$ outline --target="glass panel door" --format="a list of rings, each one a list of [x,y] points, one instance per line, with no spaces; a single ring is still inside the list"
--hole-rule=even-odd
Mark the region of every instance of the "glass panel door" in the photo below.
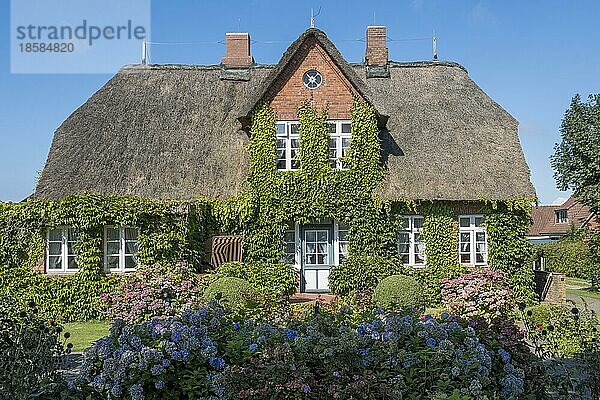
[[[329,272],[333,260],[332,227],[328,226],[304,227],[303,238],[303,255],[302,278],[303,291],[308,292],[329,292],[328,282]]]

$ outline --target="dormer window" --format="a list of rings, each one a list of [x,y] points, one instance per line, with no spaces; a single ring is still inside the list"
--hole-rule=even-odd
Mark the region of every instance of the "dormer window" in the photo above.
[[[564,224],[568,223],[568,218],[567,209],[561,209],[555,211],[555,219],[557,224]]]
[[[350,147],[351,133],[351,121],[328,121],[330,139],[329,140],[329,163],[332,168],[341,169],[347,169],[349,168],[348,164],[344,160]]]
[[[276,144],[277,158],[276,160],[277,170],[284,171],[292,171],[300,169],[299,150],[300,135],[299,134],[299,122],[295,121],[281,121],[276,124],[277,131]]]

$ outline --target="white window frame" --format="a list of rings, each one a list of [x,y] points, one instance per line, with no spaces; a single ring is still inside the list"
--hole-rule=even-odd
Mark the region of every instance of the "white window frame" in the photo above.
[[[332,265],[340,265],[341,261],[340,254],[341,256],[341,246],[344,244],[348,245],[349,244],[348,240],[340,240],[340,232],[348,232],[349,228],[337,221],[334,221],[333,226],[333,257],[334,257]],[[301,270],[302,250],[302,239],[300,234],[301,232],[299,223],[295,223],[294,226],[287,229],[285,233],[294,232],[295,248],[294,266],[297,270]],[[286,243],[284,239],[284,247]]]
[[[290,226],[287,230],[286,228],[286,233],[290,232],[294,232],[295,247],[294,256],[294,266],[296,270],[300,271],[301,267],[301,248],[300,227],[300,223],[296,223],[292,226],[294,227]],[[284,247],[286,242],[284,237]],[[284,248],[284,254],[285,252],[285,246]]]
[[[276,121],[276,127],[281,124],[285,126],[284,133],[277,132],[276,140],[283,140],[285,144],[285,168],[278,168],[279,160],[284,160],[277,157],[275,161],[277,170],[280,171],[296,171],[301,169],[301,165],[297,168],[293,168],[292,161],[292,148],[291,146],[292,140],[298,140],[298,148],[294,148],[297,152],[297,158],[299,158],[300,134],[299,133],[299,121]],[[292,126],[296,125],[298,126],[298,134],[292,133]]]
[[[104,268],[105,272],[115,273],[124,272],[131,272],[137,269],[137,260],[136,253],[129,254],[125,252],[126,246],[125,229],[136,229],[138,234],[138,239],[136,239],[136,246],[139,239],[139,229],[131,226],[105,226],[104,229]],[[109,268],[108,261],[109,254],[108,253],[108,229],[119,229],[119,264],[118,268]],[[136,267],[132,268],[126,268],[125,257],[133,257],[136,263]],[[110,256],[114,256],[114,254],[110,254]]]
[[[478,215],[458,215],[459,231],[459,245],[458,252],[459,262],[463,265],[474,267],[486,266],[488,263],[488,249],[487,234],[484,224],[485,216],[480,214]],[[466,252],[462,252],[461,245],[461,234],[468,233],[470,234],[470,242],[469,240],[470,248],[470,262],[463,262],[461,258],[461,254],[466,254]],[[477,242],[477,233],[483,233],[485,241],[483,242],[485,250],[484,252],[477,252],[477,244],[482,242]],[[461,227],[460,223],[462,218],[469,218],[469,227]],[[478,253],[484,254],[483,255],[484,262],[478,262],[476,261]],[[480,226],[476,226],[476,218],[481,218]]]
[[[416,240],[416,236],[418,235],[422,236],[423,228],[415,228],[415,219],[420,219],[424,221],[424,217],[420,215],[404,215],[400,218],[408,222],[408,226],[403,227],[400,231],[400,233],[407,233],[409,237],[408,246],[409,244],[408,263],[404,263],[405,266],[412,266],[415,268],[422,268],[426,267],[427,263],[425,249],[425,243],[422,239],[418,241]],[[397,251],[400,258],[405,253],[401,253],[400,245],[405,242],[400,242],[400,234],[397,243]],[[417,241],[423,244],[423,251],[417,253],[416,249]],[[423,263],[417,263],[417,254],[421,254],[423,259]]]
[[[336,145],[336,158],[329,157],[330,165],[331,167],[336,169],[345,170],[349,169],[348,164],[343,162],[342,158],[347,157],[342,155],[344,149],[349,150],[351,145],[352,129],[351,120],[331,120],[327,121],[328,127],[329,138],[335,141]],[[350,132],[342,133],[342,124],[350,124]],[[347,138],[349,143],[347,147],[343,147],[343,140]],[[335,125],[335,133],[329,131],[330,125]],[[328,143],[328,149],[332,150],[333,148],[329,146],[329,141]]]
[[[346,244],[346,259],[348,255],[348,248],[349,242],[346,235],[344,241],[340,236],[341,231],[347,235],[349,231],[349,228],[338,221],[334,221],[333,227],[334,229],[334,238],[333,242],[334,250],[334,265],[339,266],[343,261],[341,256],[343,255],[342,251],[342,245]]]
[[[556,224],[568,224],[569,221],[568,216],[568,210],[566,209],[559,209],[555,211],[555,218]]]
[[[77,256],[75,252],[69,257],[68,249],[69,240],[68,239],[68,231],[69,229],[73,230],[74,228],[67,226],[58,226],[60,227],[48,228],[46,234],[46,263],[45,267],[46,273],[51,274],[64,274],[75,273],[79,272],[79,267],[72,269],[68,269],[68,262],[69,258],[75,256],[75,262],[77,266]],[[50,251],[50,230],[61,230],[61,269],[49,269]],[[53,244],[59,241],[52,241]],[[76,241],[71,241],[71,243],[75,243]],[[77,235],[75,232],[75,238]]]

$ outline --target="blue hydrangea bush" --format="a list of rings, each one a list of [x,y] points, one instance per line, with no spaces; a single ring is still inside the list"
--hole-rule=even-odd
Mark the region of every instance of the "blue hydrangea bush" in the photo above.
[[[445,313],[438,319],[427,316],[421,319],[399,315],[380,315],[372,321],[357,327],[342,323],[334,316],[318,313],[304,321],[293,321],[282,327],[228,318],[218,306],[211,304],[197,311],[187,311],[178,316],[136,324],[114,323],[109,336],[102,339],[86,351],[81,378],[112,399],[339,399],[438,398],[479,399],[486,398],[517,399],[524,392],[524,371],[516,365],[509,349],[493,349],[485,345],[472,327],[462,325]]]
[[[85,361],[81,369],[81,379],[113,399],[216,399],[223,398],[222,372],[225,367],[225,361],[218,356],[218,350],[213,340],[222,327],[223,319],[223,309],[203,307],[197,311],[186,310],[179,316],[159,319],[137,324],[127,324],[121,320],[116,320],[111,326],[110,335],[100,340],[84,352]]]

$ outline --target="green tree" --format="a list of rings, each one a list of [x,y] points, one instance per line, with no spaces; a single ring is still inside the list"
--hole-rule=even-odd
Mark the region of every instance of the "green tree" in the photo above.
[[[580,201],[596,210],[600,204],[600,94],[590,95],[588,102],[582,102],[579,95],[574,97],[569,108],[566,112],[561,125],[561,142],[555,145],[555,151],[551,158],[551,164],[555,172],[554,175],[559,189],[564,190],[571,189]]]
[[[583,203],[589,206],[595,211],[600,208],[600,94],[590,95],[587,102],[583,102],[578,94],[572,100],[569,108],[565,113],[561,126],[561,142],[555,145],[555,152],[550,158],[558,188],[562,190],[572,189],[576,197]],[[597,232],[590,234],[590,247],[592,251],[593,264],[590,270],[590,277],[593,287],[598,288],[600,284],[600,238]]]

